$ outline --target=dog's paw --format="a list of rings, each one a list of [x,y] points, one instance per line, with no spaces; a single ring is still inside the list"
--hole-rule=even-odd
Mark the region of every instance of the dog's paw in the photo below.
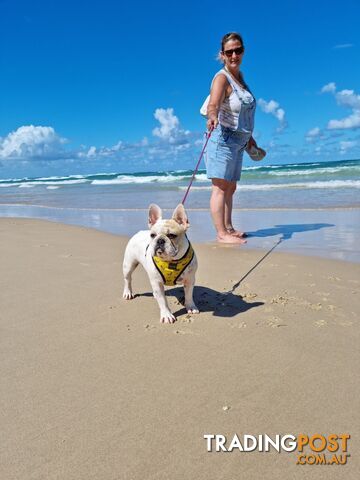
[[[190,304],[192,305],[186,305],[186,309],[188,314],[196,314],[200,313],[199,310],[195,304]]]
[[[170,310],[169,312],[165,312],[164,314],[161,314],[160,319],[160,323],[171,323],[171,324],[175,322],[176,320],[175,316],[171,314]]]
[[[131,290],[127,289],[124,289],[123,294],[123,299],[128,300],[130,300],[134,298],[134,296]]]

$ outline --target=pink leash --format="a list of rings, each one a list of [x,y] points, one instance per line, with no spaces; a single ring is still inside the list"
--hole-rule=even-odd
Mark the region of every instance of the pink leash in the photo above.
[[[203,156],[209,139],[213,130],[213,128],[211,128],[211,130],[207,133],[206,134],[206,140],[202,150],[198,161],[194,171],[188,187],[186,192],[181,203],[184,205],[185,202],[190,189],[192,185],[194,179],[199,167],[201,160]]]

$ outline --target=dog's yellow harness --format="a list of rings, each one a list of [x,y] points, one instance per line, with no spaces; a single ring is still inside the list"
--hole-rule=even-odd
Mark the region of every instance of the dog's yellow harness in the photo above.
[[[177,280],[184,271],[186,267],[190,264],[194,256],[194,250],[189,242],[189,246],[183,257],[177,260],[166,261],[157,256],[152,256],[154,264],[158,271],[161,275],[166,286],[174,286]]]

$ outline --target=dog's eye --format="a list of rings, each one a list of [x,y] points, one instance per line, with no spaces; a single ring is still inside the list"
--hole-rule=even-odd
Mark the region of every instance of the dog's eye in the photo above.
[[[169,239],[174,239],[178,236],[175,234],[169,234],[167,235]]]
[[[156,234],[154,233],[152,233],[150,234],[151,238],[155,238],[156,236]]]

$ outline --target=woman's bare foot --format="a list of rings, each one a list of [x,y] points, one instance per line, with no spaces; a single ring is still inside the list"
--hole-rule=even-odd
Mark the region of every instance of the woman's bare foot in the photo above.
[[[241,238],[230,233],[226,233],[221,235],[219,233],[217,236],[217,241],[222,243],[237,244],[243,244],[247,243],[247,241]]]
[[[236,230],[232,227],[228,227],[227,230],[228,233],[236,237],[242,238],[246,238],[247,236],[248,235],[244,232],[243,232]]]

